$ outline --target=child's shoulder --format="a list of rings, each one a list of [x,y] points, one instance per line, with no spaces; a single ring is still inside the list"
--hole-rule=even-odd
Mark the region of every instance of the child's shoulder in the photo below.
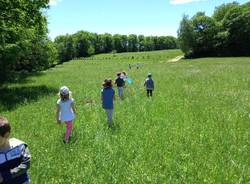
[[[102,89],[102,91],[107,91],[108,92],[113,91],[115,90],[111,87],[107,87],[107,88]]]
[[[24,141],[14,138],[10,138],[9,141],[9,143],[11,147],[15,147],[23,144],[27,145]]]

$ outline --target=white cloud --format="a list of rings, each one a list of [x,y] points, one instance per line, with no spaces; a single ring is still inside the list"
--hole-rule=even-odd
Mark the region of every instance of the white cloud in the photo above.
[[[57,4],[58,3],[62,1],[63,0],[49,0],[49,5],[52,6],[56,6]]]
[[[174,4],[175,5],[179,4],[183,4],[195,2],[203,1],[205,0],[170,0],[170,4]]]

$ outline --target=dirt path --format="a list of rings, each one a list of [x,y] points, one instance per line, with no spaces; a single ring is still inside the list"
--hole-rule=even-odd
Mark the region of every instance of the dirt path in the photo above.
[[[168,60],[168,62],[176,62],[183,58],[184,58],[183,54],[182,56],[178,56],[175,58]]]

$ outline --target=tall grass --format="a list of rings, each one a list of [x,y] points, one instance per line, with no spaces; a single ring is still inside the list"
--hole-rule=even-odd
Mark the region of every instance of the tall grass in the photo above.
[[[91,59],[68,62],[47,71],[38,76],[31,77],[18,84],[10,84],[1,90],[0,103],[1,115],[5,116],[12,122],[13,130],[12,135],[27,142],[32,154],[32,162],[30,172],[32,183],[153,183],[250,183],[249,137],[250,131],[249,101],[250,97],[250,58],[208,58],[168,63],[167,60],[181,54],[178,50],[173,51],[136,53],[110,55],[97,55]],[[109,77],[115,78],[116,71],[126,70],[134,82],[125,89],[125,99],[122,101],[117,98],[115,102],[114,121],[115,126],[112,130],[108,128],[105,115],[100,103],[100,96],[101,84],[104,78]],[[73,138],[78,140],[65,146],[62,141],[65,127],[57,125],[55,119],[55,105],[57,98],[57,91],[61,85],[67,85],[72,91],[76,102],[77,118],[74,124]],[[143,83],[148,72],[152,72],[155,83],[155,89],[152,99],[147,98]],[[128,63],[141,63],[141,68],[128,70]],[[86,103],[89,99],[93,103]]]

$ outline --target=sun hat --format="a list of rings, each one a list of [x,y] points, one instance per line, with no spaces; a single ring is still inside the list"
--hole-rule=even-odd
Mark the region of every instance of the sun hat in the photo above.
[[[59,91],[61,95],[68,95],[70,92],[69,88],[66,86],[62,86]]]

